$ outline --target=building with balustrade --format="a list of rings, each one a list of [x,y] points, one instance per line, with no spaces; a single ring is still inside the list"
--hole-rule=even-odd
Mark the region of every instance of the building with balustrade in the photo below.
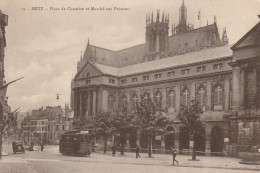
[[[215,18],[212,24],[195,29],[192,24],[187,24],[187,9],[183,1],[180,9],[178,26],[172,26],[171,34],[169,34],[169,16],[166,12],[161,15],[158,10],[155,19],[153,14],[147,15],[146,24],[145,43],[121,50],[115,51],[92,45],[88,42],[86,49],[77,66],[77,73],[71,83],[71,101],[74,112],[74,117],[94,114],[100,111],[112,111],[126,109],[132,112],[135,108],[136,102],[140,101],[141,95],[145,98],[149,97],[160,106],[174,122],[164,128],[171,133],[165,136],[156,136],[152,143],[154,150],[167,151],[173,146],[183,153],[190,152],[194,145],[197,151],[208,154],[226,154],[233,155],[237,154],[237,150],[248,150],[254,145],[259,145],[260,127],[259,120],[260,92],[259,42],[260,38],[259,33],[260,25],[259,23],[235,45],[228,45],[227,33],[225,27],[221,39]],[[194,98],[198,100],[205,111],[201,116],[204,126],[199,135],[191,137],[180,125],[180,121],[176,118],[181,106],[189,106]],[[138,142],[142,148],[147,148],[147,137],[133,130],[126,134],[126,144],[133,149]],[[250,142],[245,142],[248,138],[251,134]]]

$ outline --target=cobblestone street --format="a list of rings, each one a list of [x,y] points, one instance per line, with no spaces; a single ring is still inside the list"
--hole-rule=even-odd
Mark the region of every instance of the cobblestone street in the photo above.
[[[59,153],[58,146],[46,146],[44,151],[42,153],[36,146],[37,151],[28,151],[24,154],[18,154],[14,155],[10,152],[11,150],[10,146],[4,146],[5,151],[8,151],[9,156],[4,156],[0,162],[0,172],[6,173],[21,172],[43,172],[47,173],[58,172],[86,172],[86,170],[89,172],[159,172],[157,171],[166,172],[189,172],[193,171],[198,172],[237,172],[255,172],[260,170],[260,165],[249,165],[239,164],[239,159],[235,158],[204,156],[198,156],[199,161],[189,161],[190,156],[178,155],[177,158],[180,164],[173,166],[171,164],[171,155],[161,154],[152,154],[153,158],[148,158],[146,153],[141,153],[141,159],[136,159],[134,153],[126,153],[123,156],[118,154],[114,157],[112,157],[111,152],[104,153],[100,152],[93,152],[90,157],[80,157],[64,156]]]

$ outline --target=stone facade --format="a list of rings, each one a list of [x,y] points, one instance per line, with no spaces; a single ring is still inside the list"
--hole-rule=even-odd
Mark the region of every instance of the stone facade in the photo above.
[[[156,102],[160,103],[161,107],[173,121],[173,124],[166,127],[166,131],[173,132],[166,136],[158,136],[153,139],[153,150],[168,151],[172,145],[183,153],[190,152],[193,147],[194,141],[197,145],[196,150],[208,154],[236,154],[237,146],[232,144],[237,144],[239,124],[241,120],[236,118],[245,114],[245,107],[250,107],[250,113],[256,115],[258,110],[256,108],[260,104],[254,100],[259,97],[259,82],[257,82],[259,75],[258,65],[252,62],[258,62],[259,58],[259,31],[255,40],[255,35],[250,39],[255,41],[249,50],[247,45],[242,48],[238,48],[243,42],[235,44],[232,48],[234,52],[234,55],[228,44],[226,29],[224,29],[222,40],[220,40],[216,22],[212,25],[207,26],[195,29],[185,26],[186,21],[180,21],[178,27],[178,32],[173,32],[173,36],[168,36],[164,39],[165,43],[157,39],[157,32],[165,34],[164,29],[168,30],[168,25],[169,19],[165,13],[161,21],[158,13],[155,22],[153,19],[153,15],[147,17],[146,22],[147,27],[146,36],[146,44],[128,48],[129,63],[121,63],[122,57],[118,56],[119,51],[115,52],[88,44],[85,52],[78,65],[78,71],[71,83],[73,100],[74,116],[86,116],[89,114],[94,114],[100,111],[110,111],[121,110],[124,106],[130,111],[135,110],[135,103],[139,101],[141,96],[152,98]],[[180,129],[180,123],[176,117],[181,105],[189,105],[193,99],[199,100],[205,112],[200,116],[204,123],[204,127],[201,131],[202,136],[189,136],[184,129]],[[143,136],[134,132],[128,132],[126,142],[129,147],[135,147],[136,142],[140,144],[142,148],[147,147],[147,137]],[[151,27],[154,21],[159,28],[153,27],[155,35],[147,34],[151,32]],[[244,63],[248,58],[244,55],[248,55],[251,63]],[[178,42],[176,46],[176,40],[188,41],[184,43]],[[185,10],[184,2],[180,10]],[[255,123],[247,125],[257,127]],[[180,17],[181,20],[186,20],[186,17]],[[243,72],[244,67],[249,70]],[[184,30],[179,28],[184,26]],[[245,52],[241,51],[245,48]],[[101,49],[104,53],[100,53]]]

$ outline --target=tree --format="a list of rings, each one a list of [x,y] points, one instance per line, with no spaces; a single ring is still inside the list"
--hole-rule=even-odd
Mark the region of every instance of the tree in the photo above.
[[[111,120],[111,130],[112,134],[116,136],[116,135],[120,135],[120,139],[121,151],[122,156],[124,153],[124,145],[125,145],[124,141],[123,136],[125,136],[126,131],[134,127],[134,123],[133,121],[134,115],[130,113],[125,110],[121,110],[123,111],[121,112],[112,113]]]
[[[107,138],[111,133],[110,126],[111,128],[111,113],[107,112],[99,112],[98,114],[92,115],[81,116],[77,118],[74,119],[74,124],[73,124],[76,129],[85,130],[89,130],[92,134],[92,136],[103,138],[104,142],[104,153],[106,153],[107,142]],[[93,143],[93,151],[95,146],[94,145],[94,140]]]
[[[152,143],[152,137],[154,137],[157,135],[163,135],[165,130],[166,125],[169,123],[169,118],[165,116],[165,113],[161,110],[160,110],[159,106],[154,103],[150,98],[147,99],[141,98],[141,102],[136,105],[135,117],[134,119],[137,130],[144,135],[148,136],[148,157],[151,157],[152,151],[151,145]]]
[[[203,136],[200,133],[201,128],[203,127],[202,122],[200,119],[200,114],[204,113],[203,112],[203,110],[198,101],[194,100],[192,100],[192,102],[191,106],[182,106],[179,112],[178,117],[178,118],[181,122],[181,127],[182,127],[187,130],[188,133],[192,136],[198,135]],[[195,141],[194,144],[192,154],[192,160],[196,160]]]

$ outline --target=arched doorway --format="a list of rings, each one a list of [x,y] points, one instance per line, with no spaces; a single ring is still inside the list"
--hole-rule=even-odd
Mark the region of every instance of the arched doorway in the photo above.
[[[175,135],[174,128],[170,126],[168,128],[167,126],[166,132],[167,130],[167,134],[165,136],[165,148],[166,150],[170,150],[172,146],[173,148],[174,146],[175,139]]]
[[[179,140],[180,144],[179,148],[180,150],[185,149],[189,149],[189,132],[184,128],[180,128],[179,138],[180,142]]]
[[[211,152],[222,152],[223,150],[223,145],[224,141],[222,129],[218,126],[214,126],[211,131]]]
[[[199,131],[199,133],[196,133],[194,136],[194,147],[195,151],[199,151],[204,152],[205,150],[205,129],[202,127]]]
[[[148,136],[145,134],[141,134],[140,140],[140,144],[141,148],[148,148]]]

